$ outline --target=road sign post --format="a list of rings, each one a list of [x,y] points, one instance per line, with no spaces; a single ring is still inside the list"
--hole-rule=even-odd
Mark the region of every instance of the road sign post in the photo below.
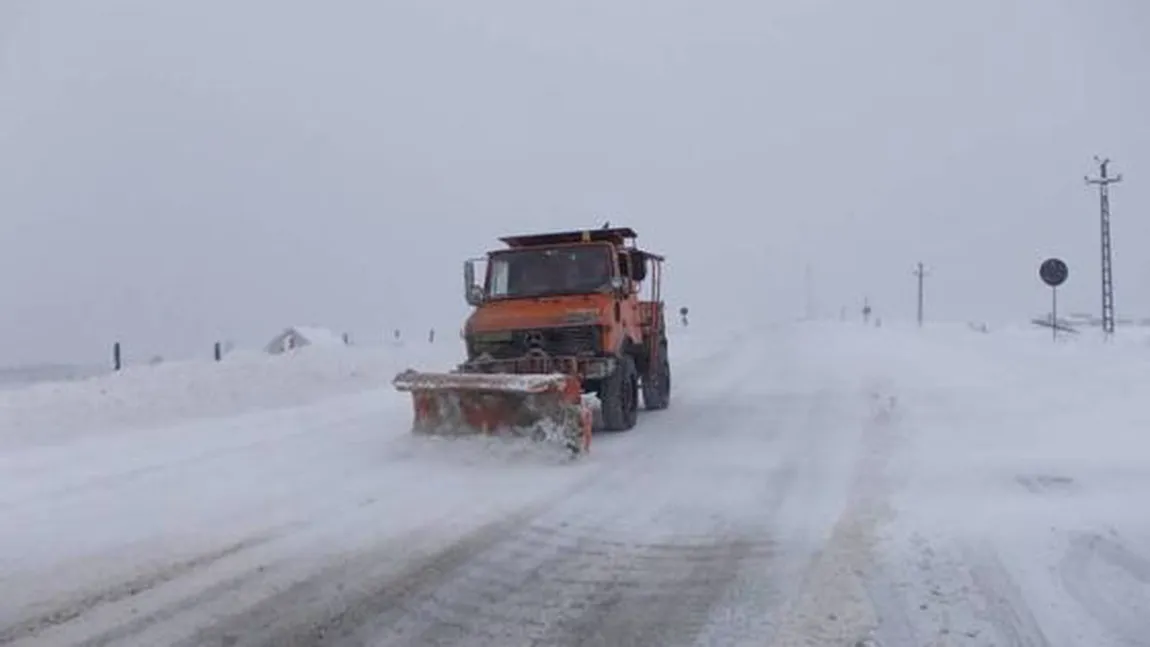
[[[1068,268],[1065,262],[1057,258],[1048,258],[1040,265],[1039,272],[1040,279],[1052,290],[1051,326],[1053,338],[1057,340],[1058,327],[1057,314],[1057,289],[1068,279]]]

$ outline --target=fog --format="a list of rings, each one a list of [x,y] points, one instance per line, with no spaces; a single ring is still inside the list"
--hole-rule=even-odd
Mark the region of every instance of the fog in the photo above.
[[[952,3],[687,0],[369,0],[187,0],[3,0],[0,20],[0,363],[102,361],[115,339],[134,357],[207,355],[217,338],[255,347],[291,324],[322,324],[373,342],[396,328],[420,337],[433,325],[452,341],[464,314],[460,262],[491,247],[502,234],[614,224],[635,226],[641,244],[668,256],[666,295],[671,307],[690,306],[694,320],[798,317],[807,310],[806,267],[818,314],[835,317],[869,298],[879,317],[914,317],[914,263],[927,263],[927,316],[937,320],[1022,321],[1045,311],[1050,297],[1035,273],[1042,257],[1062,256],[1072,272],[1060,299],[1067,309],[1099,312],[1097,193],[1083,183],[1098,153],[1126,177],[1113,191],[1117,315],[1150,315],[1150,65],[1150,7],[1137,0],[972,0]]]

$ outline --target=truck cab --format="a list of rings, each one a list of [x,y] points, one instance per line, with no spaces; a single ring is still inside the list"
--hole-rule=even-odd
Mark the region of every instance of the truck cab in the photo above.
[[[629,228],[601,229],[501,237],[505,247],[464,263],[465,299],[474,308],[463,327],[467,359],[459,368],[462,372],[513,373],[562,373],[578,376],[585,392],[598,395],[602,403],[605,425],[624,430],[632,426],[640,392],[648,409],[664,408],[669,398],[670,375],[660,281],[663,258],[634,246],[637,234]],[[480,261],[484,266],[480,281],[476,268]]]

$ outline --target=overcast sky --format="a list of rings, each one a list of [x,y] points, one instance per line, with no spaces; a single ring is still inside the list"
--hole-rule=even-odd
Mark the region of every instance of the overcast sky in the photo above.
[[[2,0],[0,18],[0,363],[102,360],[116,338],[135,356],[208,354],[216,338],[257,346],[291,323],[327,325],[366,339],[398,326],[422,336],[430,325],[454,335],[464,313],[459,264],[507,233],[599,225],[604,220],[637,227],[642,243],[669,256],[666,293],[672,307],[691,305],[695,319],[799,316],[804,310],[804,268],[810,263],[818,305],[831,316],[869,296],[880,316],[914,317],[914,262],[928,263],[928,316],[941,319],[1022,320],[1049,306],[1035,270],[1042,257],[1059,254],[1072,268],[1062,300],[1068,308],[1099,311],[1097,195],[1082,183],[1096,153],[1110,156],[1127,180],[1113,190],[1118,315],[1150,315],[1150,4],[1142,0],[793,1],[735,0],[186,0]]]

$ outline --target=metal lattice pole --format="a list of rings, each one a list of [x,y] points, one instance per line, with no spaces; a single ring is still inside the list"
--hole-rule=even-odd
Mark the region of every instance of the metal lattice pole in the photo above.
[[[807,320],[814,320],[816,315],[814,292],[814,283],[812,266],[808,263],[805,267],[805,316]]]
[[[1086,178],[1087,184],[1094,184],[1099,186],[1101,238],[1102,321],[1104,334],[1108,337],[1114,333],[1115,327],[1112,262],[1112,246],[1109,203],[1109,185],[1122,181],[1121,173],[1111,178],[1108,174],[1109,159],[1100,159],[1095,155],[1095,161],[1099,163],[1100,173],[1098,178]]]
[[[922,327],[924,319],[924,279],[929,273],[925,270],[923,262],[918,262],[914,274],[917,278],[917,322],[919,327]]]

